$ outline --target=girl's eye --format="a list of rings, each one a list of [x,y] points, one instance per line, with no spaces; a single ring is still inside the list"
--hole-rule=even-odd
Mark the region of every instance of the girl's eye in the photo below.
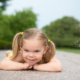
[[[39,52],[37,49],[35,52]]]
[[[28,50],[24,50],[27,52],[28,52]]]

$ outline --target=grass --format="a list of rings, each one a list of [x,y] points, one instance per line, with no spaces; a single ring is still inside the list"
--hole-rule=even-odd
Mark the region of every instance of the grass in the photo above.
[[[64,51],[68,52],[72,52],[80,54],[80,49],[76,49],[70,48],[56,48],[56,50]]]

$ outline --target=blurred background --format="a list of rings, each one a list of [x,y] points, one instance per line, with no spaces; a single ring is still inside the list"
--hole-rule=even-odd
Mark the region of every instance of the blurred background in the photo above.
[[[55,43],[57,51],[58,50],[68,51],[71,52],[80,53],[80,0],[22,0],[0,0],[0,49],[12,49],[12,43],[14,35],[19,32],[23,32],[30,28],[34,28],[33,27],[38,29],[43,30],[43,31],[48,37],[50,39]]]

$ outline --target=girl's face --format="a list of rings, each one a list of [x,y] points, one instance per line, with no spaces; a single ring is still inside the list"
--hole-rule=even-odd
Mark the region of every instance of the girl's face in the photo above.
[[[23,54],[23,59],[28,63],[30,64],[28,65],[33,65],[39,62],[40,61],[41,61],[43,54],[45,54],[48,48],[48,46],[44,47],[40,41],[39,40],[31,39],[29,40],[23,39],[23,44],[22,48]]]

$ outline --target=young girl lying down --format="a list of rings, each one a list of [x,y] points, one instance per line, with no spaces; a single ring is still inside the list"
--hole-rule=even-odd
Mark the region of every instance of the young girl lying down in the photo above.
[[[55,53],[55,44],[49,39],[47,37],[43,31],[41,30],[39,30],[35,28],[30,28],[32,29],[29,29],[24,32],[20,32],[15,35],[13,41],[13,46],[12,44],[13,50],[12,52],[8,52],[6,53],[7,57],[0,62],[0,69],[5,70],[16,70],[31,69],[41,71],[54,71],[52,72],[62,71],[62,66],[59,60],[54,57]],[[20,36],[20,35],[22,35],[21,39]]]

